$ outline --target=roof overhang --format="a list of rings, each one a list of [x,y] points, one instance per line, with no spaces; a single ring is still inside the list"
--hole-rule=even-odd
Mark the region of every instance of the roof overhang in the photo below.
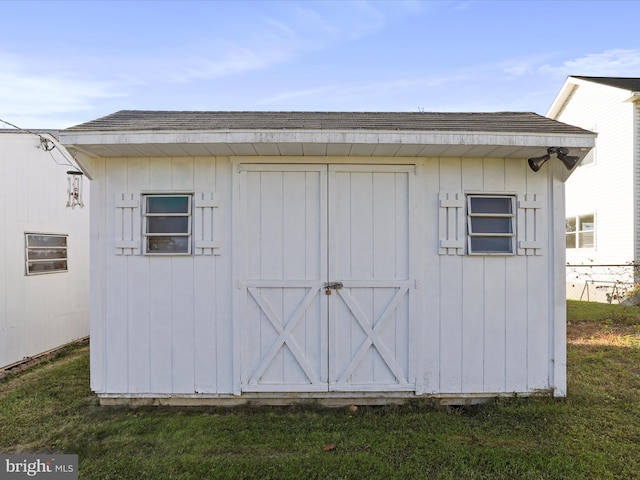
[[[626,102],[630,102],[632,103],[640,101],[640,92],[633,91],[632,93],[631,91],[631,95],[626,101]]]
[[[561,89],[556,96],[549,109],[546,114],[546,117],[556,120],[564,108],[567,102],[573,93],[583,81],[570,76],[566,80]]]
[[[163,131],[107,132],[60,132],[60,141],[70,150],[92,158],[101,157],[229,156],[347,156],[402,157],[475,157],[526,158],[543,154],[549,146],[563,146],[571,149],[571,154],[584,157],[595,144],[595,134],[560,134],[479,132],[407,131],[301,130]]]

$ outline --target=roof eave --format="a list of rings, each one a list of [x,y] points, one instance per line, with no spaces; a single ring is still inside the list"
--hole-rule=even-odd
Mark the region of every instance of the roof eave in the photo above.
[[[582,134],[570,133],[498,132],[470,131],[405,131],[341,130],[296,130],[273,130],[161,131],[144,131],[60,132],[60,139],[63,144],[72,146],[93,145],[158,144],[180,144],[217,143],[233,144],[256,143],[326,143],[381,144],[488,145],[547,146],[556,144],[568,147],[593,147],[595,134],[588,132]]]
[[[640,101],[640,92],[633,91],[632,93],[631,91],[631,96],[624,102],[634,103]]]
[[[573,77],[569,76],[553,101],[545,116],[552,119],[557,120],[560,113],[564,108],[571,95],[579,85],[581,81]]]

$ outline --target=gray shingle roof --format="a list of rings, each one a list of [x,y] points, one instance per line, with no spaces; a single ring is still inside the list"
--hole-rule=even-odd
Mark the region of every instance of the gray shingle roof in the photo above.
[[[640,91],[640,78],[622,77],[602,77],[580,76],[572,76],[575,78],[622,89],[632,91]]]
[[[68,132],[158,131],[171,131],[262,130],[342,130],[484,132],[536,133],[541,134],[551,133],[580,134],[591,133],[583,129],[556,121],[534,113],[521,112],[473,113],[395,112],[273,112],[261,111],[253,112],[231,111],[145,111],[123,110],[101,118],[68,128]]]

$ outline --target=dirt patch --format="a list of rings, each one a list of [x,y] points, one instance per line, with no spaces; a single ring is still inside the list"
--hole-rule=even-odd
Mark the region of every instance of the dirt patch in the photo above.
[[[30,381],[35,372],[32,368],[37,367],[39,371],[47,370],[73,361],[82,355],[87,353],[89,349],[89,346],[85,344],[77,348],[61,357],[54,356],[46,360],[55,360],[50,362],[44,361],[37,364],[30,368],[9,373],[5,376],[8,377],[6,381],[2,382],[4,378],[0,376],[0,395],[5,394],[13,390],[19,386]]]
[[[590,345],[631,346],[635,343],[640,341],[640,326],[636,325],[608,325],[589,322],[570,322],[567,327],[567,340],[569,344],[584,345]]]

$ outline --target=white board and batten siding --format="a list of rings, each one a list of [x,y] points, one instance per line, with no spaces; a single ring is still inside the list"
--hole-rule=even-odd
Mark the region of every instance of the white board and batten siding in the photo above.
[[[61,155],[62,150],[71,158],[60,144],[49,153],[41,149],[38,135],[19,132],[0,132],[0,265],[0,369],[16,365],[29,357],[35,357],[88,336],[89,328],[89,208],[66,208],[69,165],[57,165],[68,161]],[[62,236],[66,237],[67,257],[67,271],[27,275],[25,233]],[[86,178],[84,184],[85,194],[90,189]],[[51,142],[55,142],[53,137],[43,134]]]
[[[443,392],[479,393],[484,392],[527,392],[550,388],[548,362],[552,327],[549,323],[549,284],[546,280],[550,272],[547,221],[549,210],[546,179],[535,175],[519,162],[499,159],[427,160],[439,173],[428,190],[439,188],[439,220],[430,214],[427,219],[427,229],[439,222],[442,229],[432,229],[432,241],[440,246],[440,255],[426,266],[426,322],[424,328],[427,337],[425,390],[432,393]],[[449,229],[452,222],[461,223],[452,216],[464,216],[464,193],[514,194],[517,202],[517,256],[465,255],[465,227],[454,233]],[[442,237],[448,227],[448,236]],[[429,332],[438,332],[433,338]]]
[[[95,162],[95,177],[105,179],[104,189],[93,189],[92,200],[96,202],[96,210],[109,213],[93,219],[94,235],[104,239],[93,246],[92,253],[95,264],[104,267],[104,281],[99,270],[95,272],[93,282],[105,293],[96,295],[95,318],[92,324],[92,387],[98,392],[167,393],[212,393],[233,390],[231,363],[232,353],[231,293],[231,262],[222,253],[230,238],[230,162],[223,159],[165,157],[161,158],[118,158]],[[141,254],[141,223],[142,193],[193,193],[194,245],[193,256],[150,256]]]
[[[556,294],[556,263],[565,259],[553,245],[554,229],[563,228],[563,214],[553,213],[554,197],[563,196],[562,183],[529,170],[525,161],[471,158],[406,158],[288,157],[285,164],[281,157],[140,157],[95,159],[92,167],[98,187],[93,189],[93,264],[104,268],[105,278],[93,273],[94,319],[92,330],[92,388],[104,397],[189,396],[205,398],[286,394],[307,396],[394,395],[458,395],[531,394],[542,390],[565,394],[562,327],[565,317]],[[194,195],[194,254],[179,256],[144,255],[140,250],[142,194],[175,192]],[[516,250],[513,255],[468,255],[466,241],[466,195],[483,193],[513,196],[516,207]],[[203,199],[203,213],[196,213],[198,199]]]

